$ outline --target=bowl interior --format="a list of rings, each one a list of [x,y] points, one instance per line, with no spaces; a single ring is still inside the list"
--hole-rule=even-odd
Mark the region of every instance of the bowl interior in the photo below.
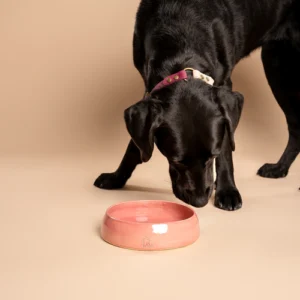
[[[186,206],[175,203],[154,200],[152,201],[145,201],[127,202],[118,204],[110,208],[107,212],[108,216],[116,220],[119,220],[124,222],[145,223],[166,223],[180,221],[185,220],[190,218],[194,215],[194,211]]]

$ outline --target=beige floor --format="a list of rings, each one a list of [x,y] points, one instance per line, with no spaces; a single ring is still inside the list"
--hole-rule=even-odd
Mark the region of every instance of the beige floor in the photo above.
[[[211,203],[207,207],[196,210],[200,220],[201,236],[197,243],[184,249],[153,253],[136,252],[116,248],[103,242],[99,236],[99,227],[105,211],[111,204],[134,199],[162,199],[177,202],[171,191],[166,161],[157,151],[150,163],[139,167],[123,191],[102,191],[93,187],[93,181],[100,173],[115,170],[122,156],[128,140],[122,118],[123,110],[138,99],[143,92],[141,79],[132,65],[131,41],[135,11],[139,0],[123,1],[66,0],[54,1],[27,0],[21,1],[1,0],[0,97],[0,300],[91,300],[206,299],[210,300],[299,299],[300,257],[300,159],[295,163],[286,179],[268,180],[257,177],[255,172],[263,163],[276,161],[284,148],[287,138],[284,118],[270,93],[257,52],[238,66],[233,76],[235,88],[245,95],[246,101],[242,120],[236,136],[237,150],[234,155],[237,183],[244,200],[243,209],[234,213],[219,211]]]
[[[1,161],[1,187],[0,234],[1,238],[0,259],[0,299],[144,299],[181,299],[185,297],[204,297],[208,299],[292,299],[299,299],[300,293],[298,287],[300,272],[300,224],[299,217],[300,205],[298,188],[300,175],[293,171],[288,178],[280,181],[262,180],[254,175],[261,161],[248,159],[237,155],[237,181],[244,198],[244,208],[232,214],[215,209],[211,203],[203,209],[197,209],[201,228],[201,236],[197,243],[184,249],[153,253],[135,252],[116,248],[103,242],[99,236],[99,227],[106,208],[112,204],[133,199],[161,199],[176,201],[171,192],[165,165],[159,155],[155,155],[153,162],[140,168],[124,191],[103,191],[93,188],[92,183],[99,170],[110,170],[119,155],[111,155],[112,162],[107,162],[102,155],[55,156],[46,158],[6,158]]]

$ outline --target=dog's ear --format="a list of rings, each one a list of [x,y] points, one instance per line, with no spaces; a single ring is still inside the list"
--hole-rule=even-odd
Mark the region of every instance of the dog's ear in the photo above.
[[[235,146],[234,133],[238,125],[241,115],[244,102],[244,96],[238,92],[234,92],[224,88],[217,88],[217,95],[218,101],[220,108],[225,120],[226,127],[231,145],[232,151],[235,151]]]
[[[133,141],[139,149],[141,153],[141,160],[145,162],[149,161],[152,155],[154,147],[154,139],[155,131],[162,123],[163,109],[160,101],[150,99],[152,100],[143,100],[130,107],[125,110],[124,115],[126,126],[129,133]]]

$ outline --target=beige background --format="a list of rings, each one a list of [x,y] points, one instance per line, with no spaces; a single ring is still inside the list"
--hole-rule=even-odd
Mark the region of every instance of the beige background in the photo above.
[[[151,163],[139,167],[125,190],[112,192],[99,190],[93,187],[93,181],[101,172],[112,171],[118,166],[129,139],[122,118],[124,109],[141,98],[143,91],[142,82],[132,63],[132,35],[138,0],[123,1],[69,0],[1,0],[0,5],[0,110],[0,181],[0,298],[5,300],[18,299],[114,299],[211,299],[299,299],[300,238],[299,160],[294,164],[287,179],[267,180],[256,176],[256,170],[265,162],[275,162],[281,154],[287,139],[285,120],[268,87],[261,64],[259,50],[239,64],[234,73],[234,87],[245,95],[246,101],[242,119],[236,136],[237,150],[235,154],[236,181],[244,199],[244,208],[233,214],[215,209],[211,203],[205,208],[196,210],[199,216],[202,235],[197,243],[185,249],[156,253],[133,252],[108,246],[99,238],[99,226],[106,208],[112,204],[133,199],[160,199],[176,201],[171,191],[166,160],[156,151]]]

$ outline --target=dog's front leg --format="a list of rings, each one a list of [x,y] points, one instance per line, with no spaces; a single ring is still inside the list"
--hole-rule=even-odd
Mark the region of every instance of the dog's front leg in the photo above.
[[[240,209],[242,206],[242,199],[238,190],[236,187],[234,177],[234,171],[232,155],[232,150],[227,133],[226,135],[223,144],[221,153],[216,160],[216,172],[217,174],[216,185],[215,206],[223,210],[232,211]]]
[[[111,173],[104,173],[99,176],[94,183],[95,186],[102,189],[119,189],[123,187],[131,176],[137,165],[142,163],[140,151],[134,143],[133,141],[130,141],[124,156],[118,168],[115,172]]]

